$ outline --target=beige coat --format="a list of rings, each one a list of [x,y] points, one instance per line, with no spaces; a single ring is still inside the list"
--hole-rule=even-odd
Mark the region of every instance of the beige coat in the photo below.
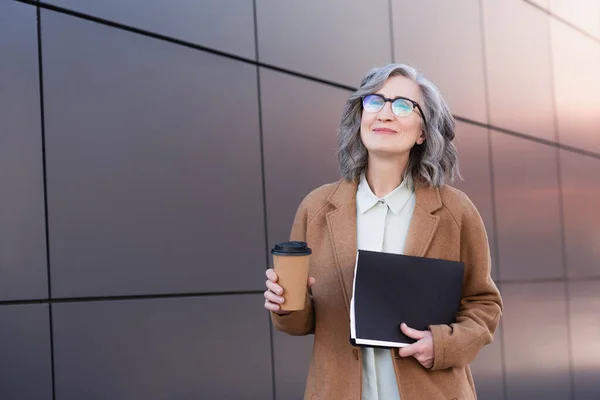
[[[490,255],[486,232],[479,213],[465,194],[449,186],[437,189],[421,183],[416,185],[416,205],[410,225],[404,254],[465,262],[465,273],[461,305],[457,322],[451,325],[434,325],[429,327],[433,338],[435,360],[432,369],[424,369],[414,357],[400,358],[396,349],[392,351],[401,400],[466,400],[477,399],[469,365],[484,345],[491,343],[502,312],[502,301],[496,286],[490,276]],[[349,343],[349,304],[352,294],[352,284],[356,255],[356,184],[342,180],[316,189],[305,198],[298,209],[290,239],[307,241],[312,250],[310,274],[315,277],[316,283],[307,297],[305,309],[282,316],[271,313],[273,323],[278,329],[291,335],[315,334],[304,399],[361,400],[362,369],[361,352]]]

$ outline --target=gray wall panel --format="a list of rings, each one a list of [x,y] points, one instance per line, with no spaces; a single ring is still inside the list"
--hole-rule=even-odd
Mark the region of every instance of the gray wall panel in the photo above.
[[[52,400],[52,385],[48,305],[36,304],[34,305],[5,305],[0,307],[0,367],[2,371],[0,375],[0,398],[7,400]]]
[[[496,213],[500,275],[503,280],[533,279],[562,277],[564,273],[562,258],[561,227],[559,213],[559,196],[557,174],[557,150],[553,147],[495,132],[492,136]]]
[[[58,400],[131,399],[159,400],[168,399],[190,400],[195,399],[267,399],[272,397],[271,363],[268,315],[261,307],[263,300],[261,295],[240,295],[236,296],[212,296],[197,298],[162,299],[83,303],[66,303],[53,305],[54,325],[56,391]]]
[[[571,385],[569,373],[568,329],[566,315],[565,282],[560,283],[510,284],[502,284],[502,292],[505,303],[505,312],[503,318],[507,382],[507,399],[514,400],[545,399],[550,400],[571,400]]]
[[[555,137],[549,29],[550,16],[529,5],[522,0],[513,0],[503,1],[485,0],[481,3],[483,7],[488,96],[490,112],[490,124],[554,141]]]
[[[595,400],[600,398],[600,385],[598,379],[600,375],[600,281],[590,281],[586,282],[569,282],[570,303],[570,326],[574,373],[575,393],[575,400]]]
[[[180,291],[230,291],[262,288],[265,254],[256,76],[256,68],[249,65],[51,12],[43,12],[48,178],[48,189],[53,295],[64,296],[129,294]]]
[[[337,147],[337,131],[344,103],[349,96],[349,92],[261,68],[261,86],[265,173],[269,242],[269,247],[279,241],[287,240],[297,208],[304,197],[312,190],[324,184],[340,179],[336,155]]]
[[[489,156],[489,135],[487,129],[457,121],[455,143],[459,156],[459,166],[463,180],[458,180],[452,184],[466,193],[477,208],[484,222],[489,242],[492,260],[492,277],[498,280],[498,267],[495,262],[495,232],[492,202],[491,171],[490,173],[491,163]]]
[[[600,108],[600,80],[597,75],[600,70],[600,43],[587,37],[561,22],[551,19],[551,32],[557,126],[561,143],[594,152],[600,153],[600,113],[597,112]]]
[[[0,300],[35,298],[44,298],[48,296],[44,210],[41,122],[38,69],[36,11],[33,6],[3,0],[0,4],[0,204]]]
[[[503,375],[502,354],[503,350],[502,343],[502,333],[499,326],[495,333],[493,343],[484,347],[477,356],[471,366],[474,381],[478,398],[486,400],[505,400],[505,392],[503,382]]]
[[[312,348],[314,336],[310,335],[301,337],[288,335],[278,331],[273,327],[273,344],[275,371],[276,400],[289,400],[302,399],[304,394],[307,375],[308,375],[309,365],[312,353]]]
[[[600,216],[598,210],[600,202],[600,160],[561,150],[560,154],[565,233],[567,268],[570,277],[583,277],[600,276]]]
[[[600,3],[596,0],[579,0],[575,1],[565,0],[548,0],[549,4],[549,8],[552,13],[567,21],[580,29],[581,29],[600,40]]]
[[[392,61],[388,12],[388,0],[372,0],[367,3],[359,0],[331,0],[327,1],[311,0],[300,1],[256,0],[258,35],[259,58],[261,62],[275,65],[310,75],[353,86],[358,86],[362,78],[372,67],[384,65]],[[366,15],[377,16],[376,21],[367,22]]]
[[[268,221],[269,245],[288,239],[296,210],[303,198],[312,190],[326,183],[340,179],[336,158],[337,142],[336,135],[344,103],[351,93],[269,70],[261,69],[261,86],[266,192]],[[277,399],[297,399],[303,396],[311,353],[313,337],[292,337],[273,329],[276,391]]]
[[[549,1],[551,0],[530,0],[531,2],[541,7],[546,10],[550,9],[549,8]],[[528,0],[524,0],[526,1]]]
[[[46,0],[45,3],[49,3],[111,21],[208,47],[242,56],[251,59],[255,59],[255,46],[253,4],[252,0],[204,0],[200,1],[178,0],[173,0],[166,2],[162,0],[105,0],[101,1],[89,0]]]
[[[479,121],[487,121],[485,92],[484,67],[479,0],[460,0],[448,1],[426,0],[415,1],[399,0],[392,2],[394,31],[395,62],[406,63],[419,69],[439,87],[451,110],[455,114]]]

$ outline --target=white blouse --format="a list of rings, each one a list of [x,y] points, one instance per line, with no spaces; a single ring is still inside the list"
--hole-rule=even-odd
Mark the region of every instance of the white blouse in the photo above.
[[[399,254],[403,253],[410,223],[416,203],[414,189],[410,187],[404,182],[391,192],[382,198],[377,198],[370,188],[363,173],[357,191],[357,245],[358,249]],[[362,400],[396,400],[400,399],[392,358],[389,350],[385,349],[362,347]]]

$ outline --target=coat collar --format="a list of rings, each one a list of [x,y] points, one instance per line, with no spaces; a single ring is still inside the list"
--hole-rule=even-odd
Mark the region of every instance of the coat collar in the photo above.
[[[420,207],[426,212],[430,214],[442,208],[442,202],[440,193],[438,188],[432,187],[425,182],[415,181],[416,207]],[[328,201],[337,208],[341,208],[350,203],[356,201],[356,193],[358,185],[358,181],[348,181],[342,178],[338,183],[328,198]]]
[[[352,295],[352,288],[357,249],[356,238],[356,226],[357,214],[356,205],[357,181],[348,181],[344,179],[340,181],[327,199],[335,208],[326,217],[340,285],[342,286],[347,310],[349,312],[350,299]],[[443,207],[439,189],[432,187],[424,182],[415,181],[415,188],[416,204],[410,224],[404,255],[425,256],[439,223],[439,216],[432,214]]]

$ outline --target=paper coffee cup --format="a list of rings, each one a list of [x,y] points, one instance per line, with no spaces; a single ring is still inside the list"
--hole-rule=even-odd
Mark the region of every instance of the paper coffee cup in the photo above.
[[[283,289],[282,297],[286,300],[280,305],[280,309],[286,311],[304,310],[305,301],[307,290],[307,283],[309,271],[309,262],[312,251],[307,245],[307,242],[295,241],[283,242],[275,245],[271,251],[273,257],[274,269],[278,277],[278,283]]]

